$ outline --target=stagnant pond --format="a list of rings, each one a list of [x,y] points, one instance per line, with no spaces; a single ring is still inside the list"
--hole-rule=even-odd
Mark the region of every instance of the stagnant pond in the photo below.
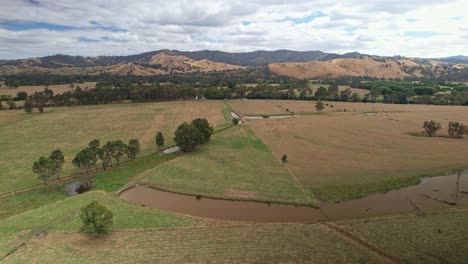
[[[448,207],[455,203],[460,204],[468,204],[468,197],[463,191],[468,191],[468,175],[466,174],[461,177],[458,194],[457,193],[457,176],[455,175],[427,178],[422,179],[420,184],[382,194],[376,194],[361,198],[338,203],[321,203],[320,209],[303,206],[299,206],[276,204],[270,204],[247,201],[234,201],[206,198],[198,199],[194,196],[163,191],[140,185],[129,189],[120,194],[120,198],[135,203],[154,208],[201,217],[237,221],[272,222],[316,222],[322,220],[335,220],[351,218],[369,217],[402,212],[418,211],[422,212],[429,209]]]

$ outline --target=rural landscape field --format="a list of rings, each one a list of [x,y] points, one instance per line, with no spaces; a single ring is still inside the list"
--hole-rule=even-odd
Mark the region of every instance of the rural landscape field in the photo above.
[[[0,9],[0,263],[388,263],[455,264],[468,263],[468,74],[466,1],[326,1],[185,1],[88,1],[5,0]]]

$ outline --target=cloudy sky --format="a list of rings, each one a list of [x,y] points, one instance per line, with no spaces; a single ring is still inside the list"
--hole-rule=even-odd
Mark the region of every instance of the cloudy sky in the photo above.
[[[126,55],[161,49],[244,51],[285,49],[300,50],[318,50],[341,53],[356,51],[369,54],[384,55],[399,55],[423,57],[440,57],[463,54],[468,56],[468,0],[397,0],[393,1],[381,0],[366,1],[350,0],[335,1],[323,0],[265,0],[235,1],[133,0],[0,0],[0,59],[9,59],[61,54],[92,56],[101,55]]]

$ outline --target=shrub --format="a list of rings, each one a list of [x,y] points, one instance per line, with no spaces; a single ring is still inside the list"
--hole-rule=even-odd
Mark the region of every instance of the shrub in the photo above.
[[[284,163],[288,162],[288,158],[286,154],[284,154],[281,159],[282,163]]]
[[[155,139],[156,143],[156,145],[160,148],[164,146],[165,142],[164,143],[164,138],[162,132],[159,131],[156,135]]]
[[[81,209],[80,219],[82,220],[83,224],[81,228],[81,232],[93,235],[99,235],[103,234],[108,233],[111,228],[113,224],[113,216],[112,212],[103,206],[98,203],[97,201],[93,201],[87,205],[82,208]]]
[[[464,134],[468,134],[468,130],[467,126],[462,124],[463,123],[455,122],[449,122],[448,133],[450,137],[457,138],[463,138]]]
[[[426,133],[431,137],[432,137],[436,136],[437,132],[437,131],[441,129],[441,124],[432,120],[430,121],[425,121],[423,125],[423,127]]]
[[[315,105],[316,110],[319,112],[320,112],[325,108],[323,102],[321,101],[317,101]]]
[[[240,120],[238,119],[240,118],[233,118],[232,121],[233,125],[236,126],[238,125]]]

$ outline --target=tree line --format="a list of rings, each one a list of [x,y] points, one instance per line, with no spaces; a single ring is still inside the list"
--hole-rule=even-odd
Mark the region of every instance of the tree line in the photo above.
[[[139,141],[136,139],[131,139],[126,145],[122,140],[108,141],[101,148],[99,140],[93,139],[84,149],[80,150],[72,160],[72,164],[77,167],[83,172],[90,173],[93,168],[97,171],[98,169],[98,162],[101,161],[102,168],[105,170],[109,167],[119,164],[123,156],[125,155],[130,159],[135,159],[141,149]],[[65,161],[62,150],[57,149],[52,152],[50,156],[46,157],[40,157],[38,161],[34,162],[32,169],[37,176],[37,178],[41,180],[46,184],[50,181],[51,177],[55,175],[58,180]]]
[[[97,138],[89,142],[87,146],[78,152],[72,160],[72,164],[83,172],[90,174],[93,169],[97,172],[99,163],[104,171],[108,168],[120,164],[124,156],[133,161],[141,151],[140,142],[136,139],[131,139],[127,144],[121,140],[108,141],[101,146],[100,142]],[[190,152],[195,151],[197,147],[208,142],[213,134],[214,129],[205,118],[198,118],[189,123],[185,122],[178,126],[174,135],[174,141],[182,152]],[[59,179],[65,160],[62,150],[56,149],[48,157],[41,157],[33,163],[32,170],[43,183],[47,184],[53,176]],[[155,142],[160,150],[165,144],[162,132],[157,132],[155,138]]]

